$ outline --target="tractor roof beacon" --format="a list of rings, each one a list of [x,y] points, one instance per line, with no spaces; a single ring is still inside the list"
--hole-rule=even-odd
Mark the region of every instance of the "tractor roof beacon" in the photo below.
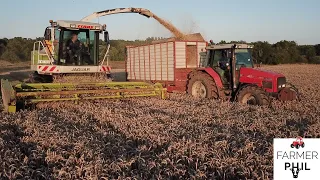
[[[274,96],[280,100],[284,101],[297,99],[297,95],[298,93],[296,89],[287,84],[285,76],[279,73],[272,72],[254,68],[252,57],[252,45],[244,44],[221,44],[219,45],[211,45],[206,47],[206,52],[200,53],[201,59],[199,67],[190,72],[187,83],[187,89],[188,93],[196,97],[205,98],[225,98],[240,102],[241,103],[257,105],[270,105],[270,95]]]

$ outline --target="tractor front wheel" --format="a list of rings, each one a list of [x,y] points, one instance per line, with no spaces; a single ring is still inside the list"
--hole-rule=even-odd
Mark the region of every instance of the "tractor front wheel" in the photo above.
[[[218,91],[216,84],[214,80],[211,76],[204,72],[193,72],[189,77],[187,88],[187,93],[197,98],[212,98],[217,99],[219,98]]]
[[[258,87],[254,86],[248,86],[243,88],[239,91],[239,92],[237,96],[237,101],[243,104],[255,105],[264,106],[269,105],[270,101],[269,97],[268,96],[265,91]]]

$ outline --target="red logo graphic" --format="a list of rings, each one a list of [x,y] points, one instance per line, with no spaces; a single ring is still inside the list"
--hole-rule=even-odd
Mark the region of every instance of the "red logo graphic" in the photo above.
[[[87,29],[93,29],[93,26],[87,25],[79,25],[76,27],[80,28]]]
[[[294,148],[299,149],[300,147],[304,148],[305,144],[303,141],[302,137],[298,136],[295,141],[293,141],[292,145],[291,143],[291,148]]]

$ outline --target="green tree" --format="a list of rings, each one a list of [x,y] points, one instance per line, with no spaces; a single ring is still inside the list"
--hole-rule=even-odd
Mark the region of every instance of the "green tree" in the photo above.
[[[222,40],[217,44],[226,44],[228,43],[224,40]]]
[[[316,56],[320,56],[320,44],[318,44],[314,46],[316,52]]]
[[[316,57],[315,59],[316,55],[316,51],[314,47],[312,46],[310,46],[306,51],[306,57],[309,63],[316,63]]]
[[[253,43],[254,46],[252,54],[253,54],[253,58],[256,63],[271,64],[278,64],[278,63],[275,56],[274,49],[273,50],[271,43],[270,45],[267,41],[261,42],[263,41],[260,41]]]

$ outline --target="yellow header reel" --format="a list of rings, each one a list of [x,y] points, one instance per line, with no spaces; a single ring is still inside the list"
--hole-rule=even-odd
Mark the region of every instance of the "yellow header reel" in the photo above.
[[[1,79],[1,87],[3,103],[5,112],[16,112],[17,108],[17,104],[25,105],[30,104],[41,102],[64,101],[73,101],[99,99],[109,99],[139,97],[143,97],[158,96],[165,100],[166,96],[166,90],[160,83],[152,84],[141,82],[117,82],[95,83],[36,83],[32,84],[24,83],[13,86],[11,84],[8,80]]]

